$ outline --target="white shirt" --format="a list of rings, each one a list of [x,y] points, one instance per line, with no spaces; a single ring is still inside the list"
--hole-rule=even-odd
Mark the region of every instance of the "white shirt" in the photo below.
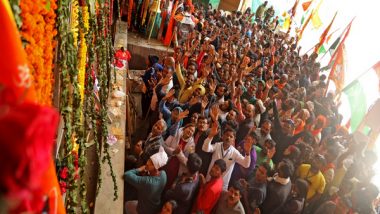
[[[211,178],[209,174],[210,170],[214,164],[215,161],[219,159],[223,159],[226,163],[226,170],[223,175],[223,189],[226,190],[228,189],[228,186],[233,169],[236,162],[247,169],[250,165],[251,159],[250,160],[250,155],[245,156],[245,157],[240,154],[240,153],[235,147],[231,146],[226,150],[223,149],[223,142],[219,142],[212,145],[212,143],[211,145],[212,138],[207,137],[209,138],[206,138],[203,145],[202,150],[206,152],[212,152],[212,159],[210,163],[206,179],[208,182]]]

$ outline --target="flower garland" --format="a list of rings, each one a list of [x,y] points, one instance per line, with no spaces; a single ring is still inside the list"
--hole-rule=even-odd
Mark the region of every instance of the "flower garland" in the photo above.
[[[79,5],[78,1],[73,0],[71,7],[71,25],[70,23],[71,30],[73,37],[73,43],[76,48],[77,48],[78,42],[78,33],[79,29],[78,28],[79,22],[78,18],[79,18],[78,12],[79,14]]]
[[[78,71],[79,69],[78,77],[79,87],[81,98],[81,103],[83,104],[84,99],[85,79],[86,64],[87,56],[87,46],[85,37],[87,34],[88,29],[89,31],[89,16],[88,7],[83,5],[81,9],[82,11],[83,29],[80,30],[80,41],[79,56],[79,60]]]
[[[27,0],[20,0],[21,18],[22,18],[21,35],[26,44],[25,49],[33,78],[36,94],[37,101],[41,104],[46,105],[51,105],[52,101],[53,69],[54,49],[56,42],[54,39],[57,33],[55,26],[55,20],[56,16],[55,11],[57,7],[55,0],[37,0],[33,1]]]

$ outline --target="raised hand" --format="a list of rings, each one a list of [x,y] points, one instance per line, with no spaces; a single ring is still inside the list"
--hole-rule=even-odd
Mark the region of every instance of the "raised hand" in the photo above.
[[[213,121],[217,121],[218,120],[219,112],[219,106],[217,105],[213,105],[211,108],[210,113],[210,117],[211,117]]]
[[[268,79],[270,80],[267,80],[266,84],[266,88],[271,89],[273,87],[274,83],[272,79]]]
[[[202,98],[201,105],[202,109],[205,109],[207,106],[209,102],[208,98],[205,96]]]
[[[244,151],[246,155],[249,155],[251,151],[252,147],[252,144],[250,143],[244,143]]]
[[[185,111],[179,113],[177,120],[177,121],[181,121],[180,120],[187,117],[189,113],[189,110],[185,110]]]
[[[169,84],[172,78],[172,74],[170,73],[169,73],[162,79],[161,80],[162,85],[166,85]]]
[[[213,94],[214,93],[216,88],[216,84],[214,79],[210,79],[209,86],[210,94]]]
[[[209,134],[209,137],[212,138],[218,134],[218,123],[216,122],[214,122],[211,127]]]
[[[199,102],[199,98],[195,96],[192,96],[190,100],[189,99],[189,104],[190,106],[194,105]]]
[[[175,94],[175,90],[173,89],[169,90],[169,91],[165,96],[163,99],[166,100],[173,96]]]

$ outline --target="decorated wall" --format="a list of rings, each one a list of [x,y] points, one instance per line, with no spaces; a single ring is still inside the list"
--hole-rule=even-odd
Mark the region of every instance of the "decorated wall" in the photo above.
[[[65,209],[69,213],[88,213],[90,205],[86,200],[87,189],[85,179],[87,159],[86,154],[89,141],[94,143],[98,162],[93,166],[98,169],[97,186],[98,190],[102,186],[100,164],[105,163],[109,165],[114,184],[114,199],[118,198],[116,180],[112,167],[107,141],[108,131],[107,102],[109,93],[112,83],[111,72],[115,72],[111,66],[113,60],[112,27],[114,23],[114,17],[119,17],[118,0],[10,0],[9,4],[19,32],[35,92],[34,101],[42,106],[54,107],[60,112],[60,124],[56,138],[56,149],[52,149],[52,156],[55,156],[56,172],[51,175],[58,179],[60,192],[63,196]],[[53,96],[58,98],[58,102],[53,104]],[[31,210],[40,212],[42,210]]]

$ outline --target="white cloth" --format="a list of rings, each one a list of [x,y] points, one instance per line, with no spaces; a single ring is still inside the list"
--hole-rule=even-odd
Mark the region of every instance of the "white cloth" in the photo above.
[[[246,168],[248,168],[250,165],[251,160],[250,155],[244,156],[240,154],[240,153],[235,147],[231,146],[226,150],[223,149],[223,142],[219,142],[214,144],[211,144],[212,138],[206,138],[203,145],[202,149],[203,151],[213,153],[212,155],[212,159],[210,163],[206,179],[208,182],[211,178],[209,174],[210,170],[214,164],[215,161],[219,159],[223,159],[226,163],[226,170],[223,175],[223,189],[226,190],[228,189],[228,186],[231,176],[235,163],[237,163]]]
[[[289,177],[287,178],[282,178],[278,176],[278,173],[275,173],[273,177],[270,177],[266,180],[270,181],[273,180],[278,183],[284,185],[288,184],[290,182],[290,178]]]
[[[152,161],[155,168],[158,169],[164,166],[164,164],[165,166],[168,160],[168,157],[166,153],[162,147],[160,147],[159,152],[151,156],[150,158]]]

